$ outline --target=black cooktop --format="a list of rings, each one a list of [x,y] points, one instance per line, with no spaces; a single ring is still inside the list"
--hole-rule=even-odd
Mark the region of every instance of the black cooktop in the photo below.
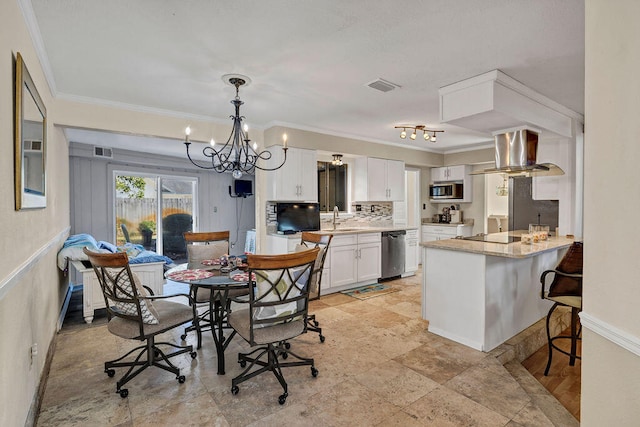
[[[515,242],[519,242],[521,240],[520,236],[514,236],[503,234],[489,234],[487,235],[478,235],[469,237],[465,237],[464,240],[481,241],[481,242],[496,243],[507,244]]]

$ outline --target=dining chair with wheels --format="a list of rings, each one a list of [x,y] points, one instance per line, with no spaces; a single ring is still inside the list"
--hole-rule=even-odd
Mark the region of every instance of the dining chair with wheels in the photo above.
[[[239,389],[238,385],[264,372],[270,371],[274,374],[285,392],[277,398],[280,404],[284,404],[288,396],[288,386],[282,372],[283,368],[298,366],[310,366],[313,378],[319,375],[312,358],[305,358],[291,352],[289,341],[305,332],[307,327],[307,317],[310,283],[314,264],[320,249],[314,248],[306,251],[280,255],[248,255],[250,293],[247,304],[248,308],[233,311],[228,317],[229,325],[253,348],[247,353],[239,353],[238,361],[245,369],[232,380],[231,394],[238,394]]]
[[[318,256],[314,265],[310,285],[309,296],[309,300],[316,300],[320,298],[323,270],[330,243],[333,237],[333,234],[321,234],[310,232],[301,232],[301,243],[296,246],[296,251],[307,250],[310,248],[319,248]],[[307,331],[318,332],[321,343],[325,341],[325,337],[322,333],[322,328],[319,327],[319,323],[316,319],[315,314],[308,314],[307,319]]]
[[[229,231],[219,231],[215,232],[185,232],[183,235],[186,245],[187,251],[187,269],[214,269],[213,265],[206,266],[202,264],[203,261],[217,259],[229,253]],[[212,297],[212,292],[210,288],[206,287],[191,286],[190,291],[193,302],[192,306],[193,314],[193,321],[191,325],[186,328],[181,338],[185,340],[189,332],[196,331],[197,337],[197,348],[200,349],[202,340],[202,330],[211,330],[210,318],[210,314],[208,310],[209,304]],[[197,308],[207,307],[199,313]]]
[[[147,368],[154,366],[175,374],[179,383],[183,383],[185,379],[184,375],[180,375],[180,369],[169,360],[184,353],[190,353],[191,358],[195,359],[197,354],[191,345],[181,346],[168,342],[156,342],[156,337],[161,334],[184,324],[192,320],[192,311],[186,304],[165,300],[179,296],[191,297],[185,294],[159,296],[149,295],[137,276],[130,270],[127,253],[95,253],[84,247],[83,251],[87,255],[97,277],[104,297],[107,313],[109,332],[124,339],[142,341],[146,343],[129,351],[125,355],[114,360],[105,362],[104,371],[110,378],[115,375],[115,368],[129,368],[117,382],[116,392],[123,398],[128,397],[128,389],[122,387]],[[160,346],[167,346],[176,350],[170,353],[163,351]],[[133,360],[125,361],[130,355],[137,353]]]
[[[578,315],[582,308],[582,280],[583,258],[583,242],[574,242],[554,270],[545,270],[541,276],[541,297],[554,303],[547,314],[546,321],[546,331],[548,343],[548,361],[544,373],[546,377],[551,367],[553,352],[555,350],[569,356],[569,365],[574,367],[576,359],[582,359],[578,354],[577,344],[581,339],[581,326],[578,327],[579,320]],[[561,334],[551,337],[551,319],[553,312],[559,307],[568,307],[571,311],[570,331],[568,336]],[[567,351],[557,346],[555,340],[570,340],[570,350]],[[547,281],[551,282],[547,289]]]

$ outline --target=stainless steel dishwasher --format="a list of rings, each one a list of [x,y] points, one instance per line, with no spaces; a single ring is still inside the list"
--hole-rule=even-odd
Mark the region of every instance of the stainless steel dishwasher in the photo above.
[[[381,275],[380,280],[384,280],[397,277],[403,274],[405,270],[405,240],[406,230],[397,230],[393,231],[382,232]]]

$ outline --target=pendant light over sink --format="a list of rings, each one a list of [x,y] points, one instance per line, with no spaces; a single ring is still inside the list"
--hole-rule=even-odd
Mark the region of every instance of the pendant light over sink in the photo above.
[[[233,121],[233,127],[230,135],[224,146],[217,150],[215,148],[215,143],[212,138],[209,145],[204,147],[202,151],[204,156],[209,159],[210,164],[201,164],[192,159],[189,152],[190,142],[189,138],[191,131],[190,126],[185,129],[185,144],[188,159],[196,166],[203,169],[213,170],[218,173],[231,172],[235,179],[241,178],[244,173],[252,174],[255,169],[269,171],[277,170],[282,167],[286,161],[287,155],[287,135],[283,133],[283,160],[279,165],[271,168],[261,167],[256,163],[260,160],[267,161],[273,156],[269,150],[257,151],[257,143],[250,144],[247,125],[242,123],[244,116],[240,116],[240,107],[244,102],[239,99],[239,88],[244,85],[248,85],[251,81],[248,77],[236,74],[227,74],[222,77],[224,81],[236,88],[236,97],[231,102],[235,108],[235,115],[229,116]]]

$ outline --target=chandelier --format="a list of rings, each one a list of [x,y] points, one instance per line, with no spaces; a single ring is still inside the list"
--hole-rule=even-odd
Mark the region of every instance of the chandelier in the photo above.
[[[400,134],[400,138],[405,139],[407,135],[406,129],[413,129],[413,133],[410,134],[410,140],[416,140],[418,130],[423,132],[423,137],[425,141],[430,141],[436,144],[437,140],[436,133],[444,132],[444,130],[435,130],[427,129],[425,125],[417,125],[415,126],[395,126],[396,129],[402,129]]]
[[[191,132],[190,126],[185,129],[185,144],[188,159],[197,167],[214,171],[220,173],[231,171],[233,178],[238,179],[245,173],[251,174],[257,169],[268,171],[273,171],[282,167],[286,161],[287,153],[287,135],[283,133],[283,144],[282,148],[284,156],[282,163],[273,168],[262,167],[257,164],[258,160],[268,161],[273,156],[269,150],[257,151],[257,142],[250,143],[247,124],[241,125],[244,117],[240,115],[240,107],[244,102],[239,99],[239,88],[251,80],[247,77],[233,74],[223,76],[223,80],[236,88],[236,98],[230,101],[235,106],[235,115],[229,116],[233,121],[233,126],[230,136],[224,145],[216,151],[214,139],[210,140],[210,145],[204,147],[202,151],[204,156],[208,158],[210,163],[201,164],[192,159],[189,152],[190,143],[189,136]]]
[[[332,165],[341,166],[343,165],[343,161],[342,159],[343,155],[341,154],[333,154],[333,160],[331,161]]]

